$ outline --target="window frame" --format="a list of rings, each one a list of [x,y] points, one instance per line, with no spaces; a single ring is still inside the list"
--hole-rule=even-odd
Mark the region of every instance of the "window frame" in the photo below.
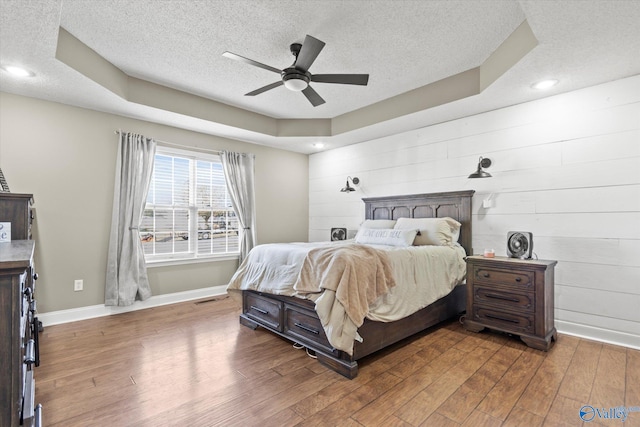
[[[191,166],[189,173],[189,198],[188,207],[184,208],[189,212],[188,228],[189,226],[189,234],[188,241],[197,243],[192,247],[189,243],[189,251],[181,253],[149,254],[144,254],[145,262],[148,267],[157,267],[171,265],[188,264],[219,261],[238,260],[240,255],[240,242],[242,238],[242,231],[239,226],[237,231],[238,243],[238,248],[237,252],[228,252],[216,254],[198,254],[196,248],[198,240],[198,211],[202,208],[196,204],[196,178],[195,167]],[[157,145],[155,155],[162,155],[176,157],[187,158],[191,162],[204,161],[217,163],[221,163],[221,159],[218,154],[208,153],[200,151],[177,148]],[[153,204],[150,206],[158,208],[180,209],[180,206],[174,205]],[[232,203],[229,197],[228,192],[225,185],[225,193],[230,204]],[[148,204],[145,199],[145,204],[143,211],[148,210]],[[227,209],[235,214],[233,206]],[[139,234],[140,238],[144,232],[140,230]],[[154,160],[154,172],[156,166]]]

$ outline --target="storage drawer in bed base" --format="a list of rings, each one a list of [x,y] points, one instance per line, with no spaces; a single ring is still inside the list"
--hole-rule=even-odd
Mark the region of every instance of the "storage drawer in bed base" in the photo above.
[[[253,291],[243,291],[243,312],[240,316],[240,323],[255,330],[259,325],[289,340],[303,345],[316,353],[318,361],[333,370],[348,378],[354,378],[357,374],[357,362],[345,352],[331,348],[320,322],[315,313],[313,302],[296,298],[265,294]],[[279,307],[278,314],[268,311],[274,307]],[[274,321],[275,318],[279,319],[279,323]],[[267,315],[259,310],[267,311]]]
[[[287,339],[304,345],[315,352],[319,362],[347,378],[356,378],[358,371],[357,360],[450,318],[463,313],[466,303],[466,285],[458,285],[450,294],[426,308],[406,318],[386,323],[366,320],[358,330],[364,341],[355,343],[353,356],[343,351],[333,349],[328,341],[315,312],[313,302],[292,297],[270,295],[252,291],[243,291],[243,312],[240,316],[240,324],[254,329],[261,326]],[[264,299],[271,304],[266,307],[280,307],[279,313],[266,315],[251,306],[257,307],[264,311],[268,311],[262,306],[257,306],[255,302],[264,303]],[[272,321],[273,317],[280,319],[278,324]]]
[[[243,292],[243,314],[255,321],[275,331],[282,332],[283,318],[283,302],[259,295],[261,294],[250,292]]]
[[[334,355],[338,355],[338,351],[332,347],[327,338],[323,327],[320,321],[313,311],[309,311],[286,303],[284,307],[285,312],[284,319],[284,333],[292,339],[301,344],[310,344],[319,346],[323,350]]]

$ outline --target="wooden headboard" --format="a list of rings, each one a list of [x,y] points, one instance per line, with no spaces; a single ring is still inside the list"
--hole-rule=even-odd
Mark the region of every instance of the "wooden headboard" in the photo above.
[[[460,233],[459,242],[469,256],[473,254],[472,241],[472,219],[471,203],[474,190],[408,195],[381,197],[363,198],[365,205],[365,219],[429,218],[451,217],[462,224]]]

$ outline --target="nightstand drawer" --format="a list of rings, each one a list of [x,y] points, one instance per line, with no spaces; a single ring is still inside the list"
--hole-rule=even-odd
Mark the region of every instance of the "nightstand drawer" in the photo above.
[[[493,327],[510,332],[523,332],[532,334],[535,330],[534,325],[534,314],[518,314],[494,309],[481,306],[474,306],[473,313],[473,320],[477,322],[481,322],[489,327]]]
[[[507,292],[495,287],[489,286],[476,285],[474,288],[474,293],[473,297],[475,302],[479,304],[492,305],[500,309],[507,309],[531,312],[535,309],[535,301],[533,292]]]
[[[477,283],[487,283],[498,284],[508,286],[512,286],[516,288],[532,288],[534,281],[534,272],[530,271],[514,271],[497,269],[478,266],[474,266],[474,281]]]
[[[263,298],[257,294],[249,292],[243,292],[244,298],[243,310],[245,315],[265,325],[278,331],[282,332],[282,302]]]

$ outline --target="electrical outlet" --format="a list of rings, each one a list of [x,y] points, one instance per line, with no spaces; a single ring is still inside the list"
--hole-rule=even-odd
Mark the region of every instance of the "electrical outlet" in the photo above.
[[[83,289],[83,280],[79,279],[78,279],[74,281],[74,291],[82,291]]]

